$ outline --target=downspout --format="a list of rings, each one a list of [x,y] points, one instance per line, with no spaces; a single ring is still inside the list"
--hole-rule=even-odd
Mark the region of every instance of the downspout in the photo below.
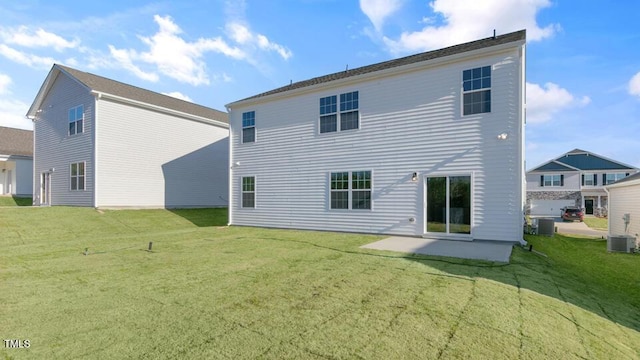
[[[228,164],[229,168],[228,187],[228,221],[227,226],[233,224],[233,208],[234,204],[232,200],[233,198],[233,181],[234,177],[233,154],[233,130],[231,114],[231,108],[226,106],[227,112],[229,115],[229,151]]]
[[[93,204],[96,209],[99,207],[98,187],[98,154],[99,150],[98,141],[98,105],[99,101],[102,97],[101,93],[95,93],[94,95],[95,97],[93,111],[93,129],[92,133],[93,139]]]
[[[525,153],[526,149],[525,142],[526,118],[526,43],[521,46],[520,56],[522,65],[520,73],[521,95],[520,93],[521,115],[521,121],[520,126],[521,130],[520,139],[520,147],[519,151],[521,167],[520,171],[521,181],[521,189],[520,193],[521,199],[521,207],[523,224],[524,226],[526,199],[526,164]],[[525,241],[523,235],[519,242],[523,246],[527,245],[526,239]]]
[[[607,218],[610,219],[611,219],[610,215],[611,204],[611,200],[612,200],[609,192],[606,186],[602,186],[605,191],[607,195]],[[611,233],[611,222],[609,219],[607,222],[608,225],[607,230],[607,235],[610,235]]]

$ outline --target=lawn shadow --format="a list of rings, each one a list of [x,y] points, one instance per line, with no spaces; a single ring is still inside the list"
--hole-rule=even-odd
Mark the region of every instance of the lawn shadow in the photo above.
[[[628,294],[621,292],[615,292],[597,285],[585,278],[568,273],[555,266],[552,260],[528,251],[522,247],[514,246],[510,264],[498,263],[421,255],[408,255],[407,258],[447,273],[452,275],[473,278],[482,278],[527,290],[574,305],[608,320],[640,332],[640,309],[630,301]]]
[[[197,209],[169,209],[167,210],[189,221],[199,227],[226,226],[228,222],[228,208],[207,208],[205,209],[199,208]]]

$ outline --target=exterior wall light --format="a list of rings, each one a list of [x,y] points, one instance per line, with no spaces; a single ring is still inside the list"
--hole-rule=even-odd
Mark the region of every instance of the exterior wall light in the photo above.
[[[411,178],[413,182],[415,182],[419,179],[418,178],[417,172],[413,172],[412,174],[412,178]]]
[[[500,134],[496,137],[500,140],[506,140],[508,136],[508,134],[506,133],[502,133]]]

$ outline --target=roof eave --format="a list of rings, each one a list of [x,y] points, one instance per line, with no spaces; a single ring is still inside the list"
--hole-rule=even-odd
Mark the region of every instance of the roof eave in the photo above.
[[[314,92],[320,89],[341,86],[341,85],[361,82],[381,77],[400,74],[414,71],[421,68],[432,67],[440,65],[444,63],[449,63],[493,53],[498,53],[510,50],[516,47],[520,47],[526,45],[526,40],[523,39],[501,44],[440,57],[385,69],[347,77],[284,91],[259,97],[253,97],[233,102],[225,105],[228,110],[238,106],[247,106],[253,104],[267,102],[277,99],[296,96],[302,94]]]

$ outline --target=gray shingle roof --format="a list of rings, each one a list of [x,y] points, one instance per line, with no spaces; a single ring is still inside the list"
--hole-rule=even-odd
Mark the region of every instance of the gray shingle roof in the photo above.
[[[58,64],[54,64],[54,68],[57,67],[70,75],[89,88],[96,91],[118,96],[129,99],[177,111],[223,122],[228,124],[228,114],[224,112],[193,103],[127,84],[100,76],[82,71]]]
[[[518,31],[494,37],[487,38],[432,51],[426,52],[357,68],[351,69],[298,82],[255,95],[238,101],[237,102],[258,98],[274,94],[346,78],[416,63],[453,55],[498,45],[506,44],[512,42],[526,40],[526,30]]]
[[[33,156],[33,131],[4,127],[0,126],[0,155],[7,155]]]

